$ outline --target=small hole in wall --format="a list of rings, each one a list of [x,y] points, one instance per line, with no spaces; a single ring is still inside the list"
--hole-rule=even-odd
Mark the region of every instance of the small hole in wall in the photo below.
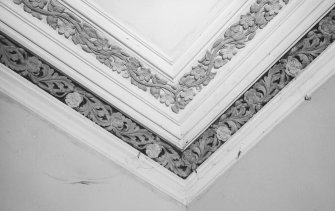
[[[304,99],[306,100],[304,101],[311,101],[312,97],[308,95],[305,95]]]

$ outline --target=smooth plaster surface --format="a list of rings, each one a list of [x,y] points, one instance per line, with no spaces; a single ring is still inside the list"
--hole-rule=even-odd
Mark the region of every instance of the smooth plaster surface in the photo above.
[[[103,10],[107,12],[112,18],[119,22],[136,36],[142,37],[146,42],[151,43],[159,48],[164,53],[173,58],[177,58],[180,53],[182,53],[201,35],[208,25],[212,23],[218,15],[222,13],[233,1],[225,0],[170,0],[166,1],[156,0],[121,0],[97,0],[93,2]]]
[[[71,211],[76,210],[86,211],[93,210],[101,211],[108,210],[134,210],[138,211],[145,210],[173,211],[186,210],[183,206],[165,195],[155,190],[120,167],[107,160],[95,152],[80,144],[71,137],[55,128],[21,105],[3,94],[0,95],[0,210],[10,211],[51,210]],[[194,211],[214,211],[218,210],[239,211],[266,211],[270,210],[299,211],[335,211],[335,157],[334,153],[335,143],[335,76],[312,95],[311,101],[305,102],[271,132],[257,145],[244,156],[229,170],[222,176],[205,192],[188,206],[187,210]]]
[[[291,115],[278,125],[244,156],[228,171],[222,176],[204,193],[190,205],[189,210],[194,211],[208,210],[213,211],[277,211],[335,211],[335,205],[335,94],[335,77],[332,77],[312,95],[311,101],[306,101],[295,110]]]
[[[162,193],[155,190],[148,184],[138,179],[127,171],[76,141],[71,137],[40,118],[29,110],[0,92],[0,211],[99,211],[133,211],[150,210],[169,211],[173,210],[180,211],[186,208]]]

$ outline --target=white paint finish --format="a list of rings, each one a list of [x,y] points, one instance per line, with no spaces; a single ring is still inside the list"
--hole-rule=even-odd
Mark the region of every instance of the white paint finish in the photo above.
[[[333,45],[328,49],[302,72],[294,81],[288,85],[250,120],[219,149],[198,168],[196,176],[192,175],[186,183],[187,192],[189,197],[187,201],[190,202],[194,200],[196,196],[207,189],[219,176],[223,174],[239,160],[237,159],[239,151],[243,152],[242,156],[245,154],[279,123],[293,112],[295,108],[303,102],[306,95],[309,95],[335,74],[335,60],[333,59],[335,56],[335,45]]]
[[[150,210],[149,205],[155,210],[184,210],[181,206],[147,187],[126,172],[92,151],[56,129],[2,95],[0,102],[1,124],[0,173],[0,207],[4,210],[108,210],[121,206],[122,210]],[[191,204],[188,210],[285,210],[335,210],[334,200],[335,172],[333,148],[335,147],[334,136],[335,115],[334,104],[335,78],[333,78],[312,97],[312,101],[305,103],[293,114],[281,124],[222,177],[206,193]],[[93,179],[102,183],[90,185],[74,185],[65,183],[84,179]],[[128,197],[141,201],[137,204],[129,203]],[[51,175],[59,179],[54,178],[47,175]]]
[[[146,93],[131,84],[128,80],[113,72],[107,67],[96,61],[95,57],[82,51],[78,46],[74,46],[71,41],[59,35],[46,24],[22,11],[22,8],[14,4],[11,0],[1,2],[3,15],[3,22],[9,26],[3,26],[6,32],[21,42],[28,42],[30,47],[41,56],[53,64],[85,86],[116,106],[132,117],[180,148],[184,148],[222,112],[247,86],[254,81],[255,77],[263,72],[283,51],[326,10],[335,0],[320,1],[318,5],[313,0],[301,0],[292,2],[264,29],[260,33],[246,48],[242,50],[236,58],[220,71],[215,80],[202,90],[180,115],[175,114],[147,92]],[[85,8],[81,8],[83,2],[78,9],[81,13],[86,11],[88,17],[95,16]],[[77,0],[66,2],[73,6],[82,1]],[[282,41],[283,30],[288,36]],[[251,66],[255,66],[251,71],[244,71]],[[108,30],[107,25],[103,25],[104,21],[99,22]],[[28,39],[22,38],[23,33]],[[268,46],[277,46],[272,49]],[[113,28],[109,33],[115,32]],[[248,10],[248,5],[243,9]],[[254,2],[250,0],[248,4]],[[313,13],[306,12],[313,11]]]
[[[216,119],[246,90],[265,72],[307,32],[322,16],[326,14],[335,2],[334,0],[317,1],[313,0],[304,0],[302,1],[293,1],[271,22],[234,58],[225,66],[219,71],[215,79],[198,94],[181,114],[180,121],[183,137],[182,146],[186,141],[193,140]]]
[[[137,87],[132,85],[129,80],[124,78],[116,73],[111,71],[108,67],[98,62],[95,57],[82,51],[78,46],[73,45],[72,41],[68,40],[63,37],[58,35],[52,28],[25,12],[19,7],[11,2],[0,2],[0,13],[4,14],[0,23],[0,29],[10,36],[30,49],[42,58],[49,62],[70,77],[75,79],[78,83],[83,84],[90,90],[120,109],[127,114],[148,127],[166,139],[181,147],[178,143],[179,138],[181,135],[177,121],[174,116],[169,116],[173,113],[170,108],[163,105],[149,93],[145,93]]]
[[[158,189],[180,202],[186,204],[186,195],[184,185],[184,181],[179,177],[149,158],[138,153],[138,151],[126,143],[78,113],[73,111],[73,109],[65,105],[36,86],[7,68],[0,64],[0,90],[17,101],[21,103],[50,122],[57,127],[74,137],[79,143],[83,143],[116,163],[149,183]]]
[[[192,61],[202,48],[206,48],[223,30],[227,28],[232,24],[239,20],[239,15],[249,11],[249,7],[255,0],[242,0],[230,2],[229,7],[224,7],[224,10],[219,12],[217,16],[204,27],[200,34],[188,48],[182,51],[180,50],[180,55],[175,58],[171,58],[163,52],[153,43],[146,40],[137,33],[129,30],[129,28],[123,25],[119,21],[114,19],[111,15],[98,6],[93,1],[87,0],[61,0],[71,10],[78,12],[87,19],[99,28],[135,52],[149,64],[155,67],[154,69],[169,79],[172,80],[184,73],[189,70],[188,64]],[[204,55],[200,55],[201,58]]]
[[[106,210],[149,210],[180,211],[185,210],[184,206],[153,188],[149,185],[126,171],[85,145],[81,144],[75,139],[56,128],[10,98],[0,93],[0,204],[0,210],[13,211],[29,210],[44,211],[61,210],[65,211],[76,210],[88,211],[95,210],[101,211]],[[85,180],[92,181],[92,184],[84,185],[76,182]]]
[[[138,155],[137,151],[114,136],[75,112],[35,86],[18,76],[7,68],[2,66],[0,81],[0,89],[10,96],[17,100],[47,119],[58,127],[77,138],[78,141],[84,143],[133,173],[182,203],[187,204],[203,191],[232,165],[237,161],[236,158],[239,150],[243,150],[244,154],[264,136],[268,132],[286,116],[290,114],[303,99],[306,94],[310,93],[318,87],[334,73],[335,62],[334,58],[335,50],[335,46],[333,45],[311,64],[304,71],[295,81],[289,85],[252,119],[222,147],[199,167],[196,174],[193,174],[184,181],[172,173],[151,160],[144,156],[137,157]]]
[[[295,83],[287,88],[285,94],[280,94],[272,103],[237,134],[231,139],[231,143],[227,144],[199,168],[197,176],[193,174],[186,182],[182,180],[157,164],[143,156],[137,159],[137,152],[133,149],[97,126],[89,122],[83,117],[79,117],[71,110],[58,103],[47,94],[41,91],[22,79],[16,78],[14,73],[1,75],[0,87],[16,99],[25,104],[56,125],[99,152],[153,185],[183,203],[187,203],[208,187],[215,179],[234,163],[237,153],[241,147],[245,151],[254,145],[262,136],[264,131],[268,131],[281,120],[284,116],[289,114],[301,101],[305,93],[312,91],[330,75],[334,66],[334,45],[329,49],[301,75]],[[9,27],[1,25],[13,37],[31,48],[41,56],[81,82],[106,99],[114,103],[125,107],[133,104],[142,112],[143,122],[147,118],[157,117],[158,113],[151,113],[147,107],[143,107],[138,103],[144,103],[146,99],[139,101],[135,99],[129,99],[126,91],[117,93],[118,87],[122,82],[114,81],[119,84],[109,84],[107,79],[113,79],[112,74],[106,73],[106,67],[95,63],[89,54],[75,55],[76,48],[71,47],[71,42],[57,35],[53,36],[53,30],[28,14],[17,12],[17,17],[12,18],[7,10],[6,21],[18,30],[34,40],[34,42],[47,43],[49,47],[58,52],[48,52],[36,45],[28,39],[24,38]],[[322,11],[328,9],[327,5],[334,1],[322,1],[322,3],[318,10],[304,22],[304,27],[308,27],[308,23],[315,21]],[[134,96],[137,92],[143,92],[135,87],[124,87]],[[118,94],[128,101],[124,104],[120,103],[116,97],[108,94]],[[261,66],[272,62],[277,56],[269,55],[266,63]],[[90,81],[94,76],[98,76],[99,82],[98,86]],[[18,17],[28,20],[13,24]],[[165,121],[159,121],[160,126],[164,128]],[[108,87],[115,93],[106,93]],[[305,7],[314,3],[309,0]],[[13,7],[16,12],[22,8]],[[274,54],[281,54],[278,48]],[[79,71],[73,70],[75,64]],[[94,71],[99,71],[98,75],[94,75]],[[290,37],[291,40],[300,33]],[[270,33],[273,29],[269,29],[266,33]],[[285,45],[291,45],[288,40]],[[260,73],[266,68],[260,68]],[[282,45],[279,49],[286,49]],[[244,54],[249,55],[250,51]],[[301,18],[301,14],[296,15]],[[277,23],[282,23],[279,19]],[[149,126],[154,125],[149,122]]]
[[[167,1],[157,0],[121,0],[123,1],[115,0],[108,1],[102,0],[95,0],[94,3],[107,12],[112,17],[117,20],[129,30],[134,32],[149,42],[157,46],[164,52],[172,58],[186,50],[201,34],[205,27],[207,27],[224,9],[228,8],[232,1],[226,0],[171,0]]]
[[[334,161],[335,135],[335,95],[335,77],[332,78],[313,94],[311,101],[303,103],[298,109],[263,138],[261,142],[249,152],[235,165],[215,182],[212,186],[192,203],[189,210],[193,211],[212,210],[210,211],[229,210],[239,211],[250,210],[274,210],[297,211],[303,210],[320,211],[335,211],[335,165]]]

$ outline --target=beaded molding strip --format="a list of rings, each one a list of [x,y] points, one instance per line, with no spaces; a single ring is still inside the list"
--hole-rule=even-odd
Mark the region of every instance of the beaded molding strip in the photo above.
[[[231,60],[233,56],[251,40],[252,40],[258,31],[266,26],[280,11],[290,0],[258,0],[252,4],[248,13],[241,15],[238,21],[227,29],[222,37],[218,38],[211,47],[192,69],[189,73],[187,73],[179,80],[177,84],[170,84],[156,74],[153,74],[149,68],[144,67],[142,63],[137,59],[131,56],[117,45],[112,44],[95,29],[87,23],[77,17],[56,0],[13,0],[14,3],[23,5],[24,10],[39,19],[45,18],[48,24],[61,35],[68,39],[71,38],[75,45],[80,45],[83,50],[96,56],[96,59],[121,75],[125,78],[129,78],[132,84],[145,91],[150,90],[150,93],[162,103],[171,108],[173,112],[178,113],[180,109],[184,109],[195,96],[198,93],[215,77],[217,71]]]
[[[335,40],[335,9],[333,9],[321,20],[296,44],[265,73],[261,77],[255,84],[245,92],[208,128],[184,151],[180,151],[161,138],[122,113],[116,108],[105,102],[85,88],[71,79],[36,55],[17,43],[1,32],[0,35],[0,62],[45,91],[57,99],[119,138],[180,177],[185,179],[194,171],[210,156],[220,147],[225,143],[245,124],[290,82],[296,77],[317,57]]]

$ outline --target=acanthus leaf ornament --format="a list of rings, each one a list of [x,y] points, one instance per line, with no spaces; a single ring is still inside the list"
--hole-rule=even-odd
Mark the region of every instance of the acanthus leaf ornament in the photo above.
[[[229,27],[225,32],[223,36],[218,38],[202,59],[198,61],[197,65],[193,66],[191,71],[187,73],[175,84],[168,83],[143,65],[140,61],[130,55],[118,46],[111,43],[95,29],[87,23],[81,20],[68,10],[60,3],[56,0],[12,0],[17,4],[23,4],[24,11],[30,13],[35,17],[39,19],[45,17],[48,24],[61,35],[68,39],[71,39],[75,45],[80,45],[85,52],[95,55],[97,60],[125,78],[129,78],[131,83],[144,91],[148,91],[163,104],[170,107],[176,113],[183,109],[192,101],[196,94],[214,78],[217,70],[227,64],[238,51],[238,49],[244,48],[247,43],[255,36],[257,31],[265,27],[270,20],[279,13],[283,6],[287,4],[289,0],[257,0],[250,8],[250,12],[244,15],[241,15],[239,21]]]
[[[76,111],[141,152],[182,178],[186,178],[220,147],[230,140],[238,130],[252,118],[269,102],[296,77],[335,40],[335,9],[333,9],[322,19],[248,89],[184,151],[179,150],[126,115],[111,105],[105,102],[81,85],[76,83],[71,79],[22,46],[13,42],[6,34],[0,33],[0,62],[12,70]],[[177,97],[183,99],[178,102],[173,103],[171,93],[165,90],[154,87],[149,91],[155,95],[160,94],[167,96],[164,103],[172,104],[176,110],[176,103],[183,105],[183,101],[191,100],[194,95],[190,90],[195,82],[192,78],[201,80],[210,73],[205,68],[213,64],[212,55],[209,51],[200,62],[201,64],[185,77],[183,82],[184,86],[170,88],[175,92],[179,89]],[[127,65],[131,68],[130,75],[143,71],[147,73],[142,77],[137,77],[135,81],[150,81],[163,86],[167,83],[154,75],[150,77],[149,70],[141,70],[142,66],[136,59],[128,58]],[[107,49],[103,46],[106,40],[97,41],[99,37],[92,28],[86,27],[83,36],[96,37],[94,47],[89,49]],[[228,33],[229,39],[239,39],[241,27]],[[259,0],[252,6],[251,11],[260,11],[261,6]],[[213,45],[214,49],[225,45],[223,39]],[[276,13],[275,9],[272,14],[268,8],[268,18]],[[127,56],[121,53],[113,47],[117,55]],[[44,4],[36,3],[37,7]],[[258,24],[256,19],[254,23]],[[274,0],[270,2],[278,2]]]

